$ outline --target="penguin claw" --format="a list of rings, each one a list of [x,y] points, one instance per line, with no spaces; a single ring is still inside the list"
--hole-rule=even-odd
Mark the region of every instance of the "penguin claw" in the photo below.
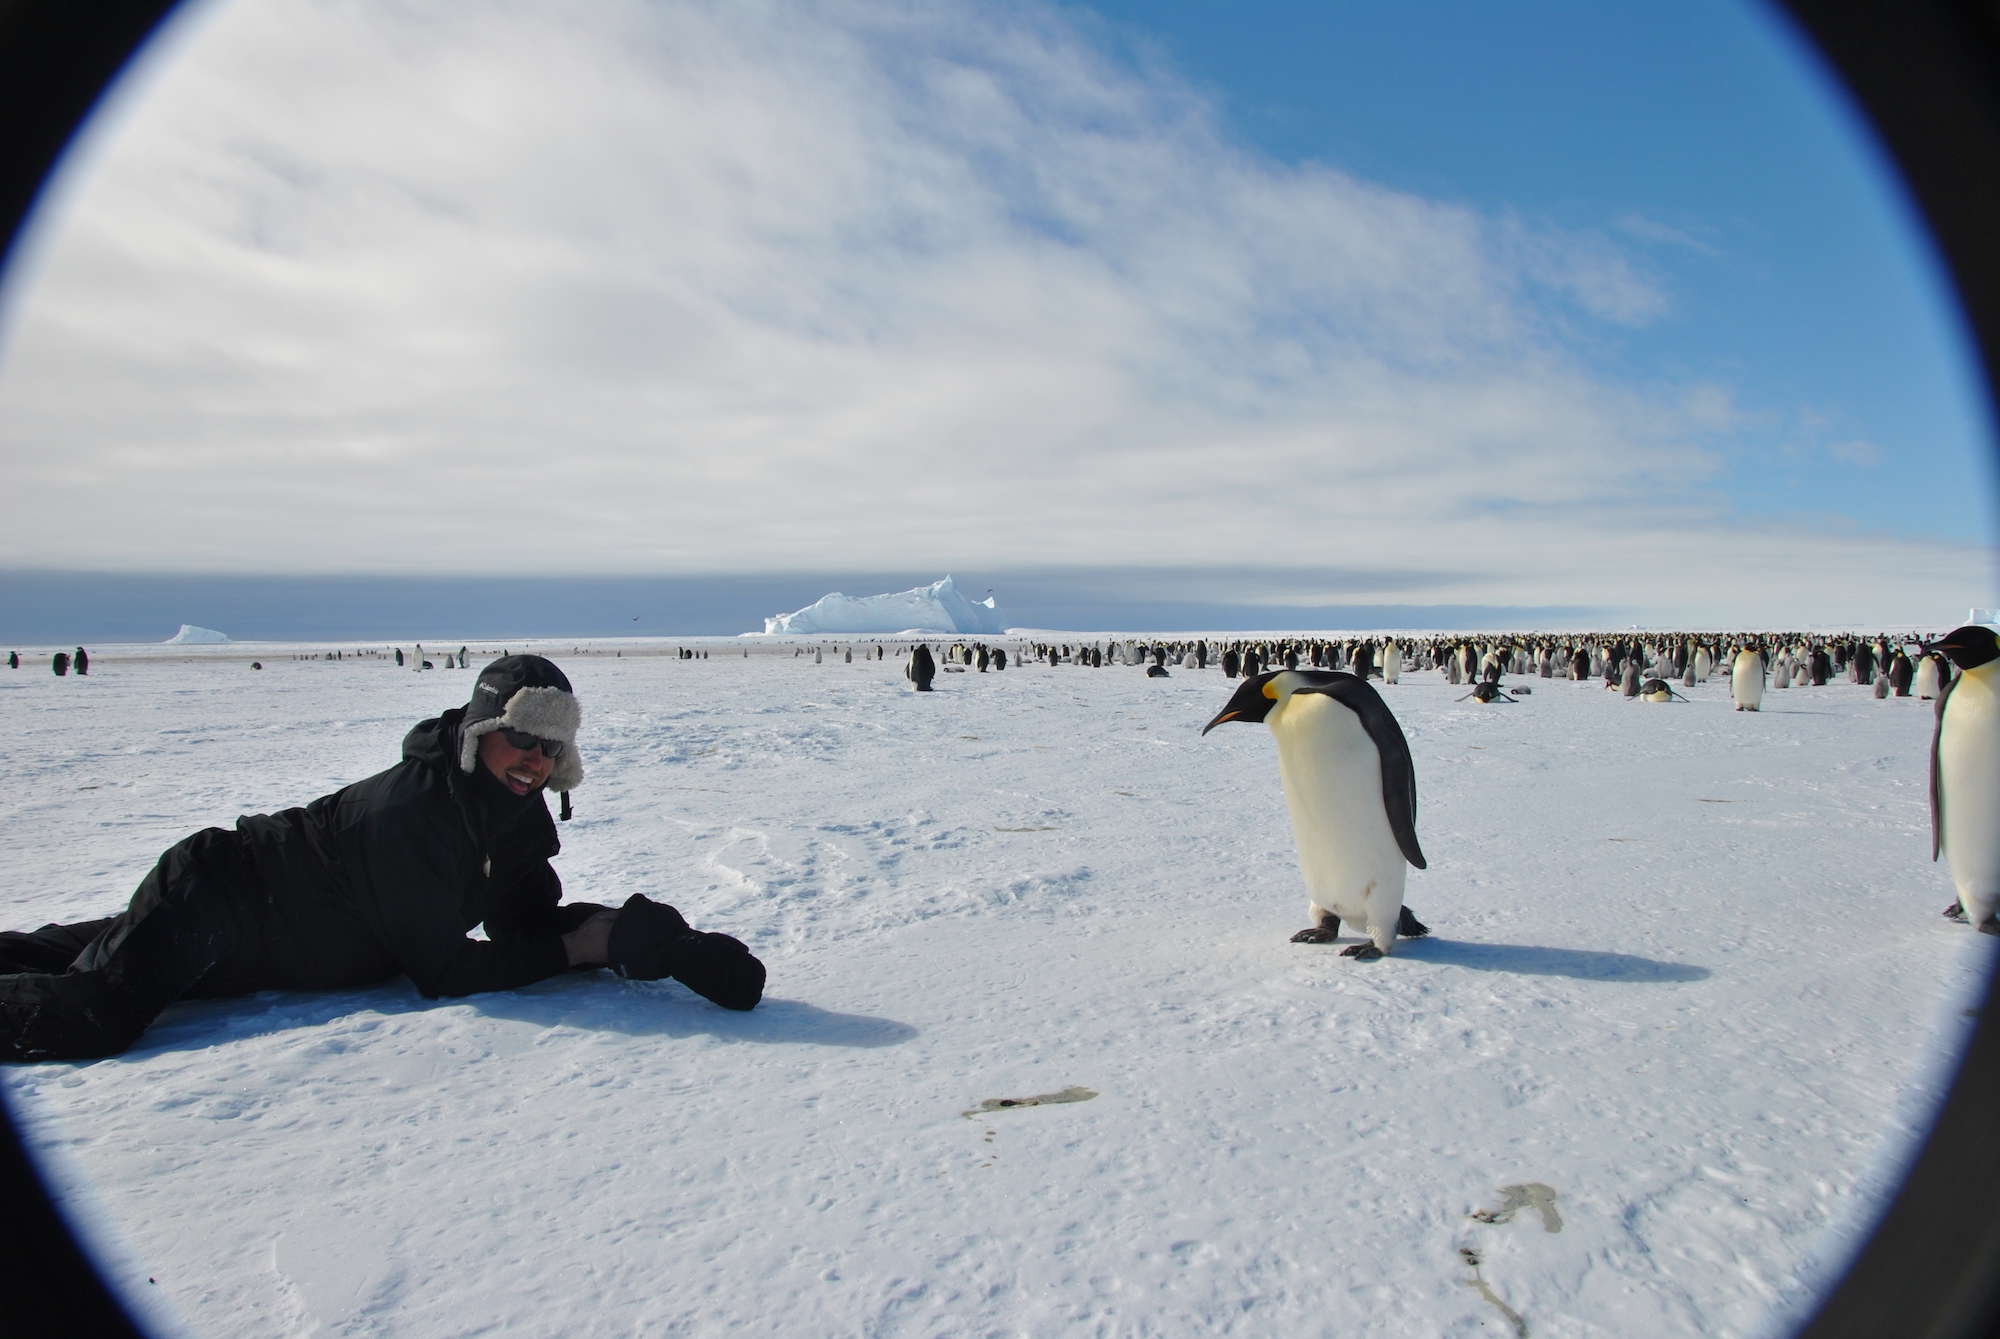
[[[1979,931],[1984,934],[1995,935],[2000,935],[2000,918],[1989,918],[1978,926]]]
[[[1337,930],[1323,926],[1313,926],[1296,932],[1291,938],[1290,943],[1330,943],[1336,941],[1338,934]]]
[[[1378,960],[1386,955],[1377,947],[1371,942],[1364,942],[1342,950],[1341,956],[1354,958],[1364,961]]]
[[[1956,899],[1946,907],[1941,914],[1946,918],[1962,922],[1966,919],[1963,906]]]

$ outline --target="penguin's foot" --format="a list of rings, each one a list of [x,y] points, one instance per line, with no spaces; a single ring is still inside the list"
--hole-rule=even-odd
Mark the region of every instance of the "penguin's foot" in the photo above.
[[[1398,936],[1404,938],[1416,938],[1428,935],[1429,929],[1415,917],[1408,907],[1404,906],[1399,911],[1399,919],[1397,929]]]
[[[1963,923],[1966,918],[1964,910],[1961,904],[1955,900],[1945,908],[1941,914],[1946,918]]]
[[[1995,935],[2000,935],[2000,918],[1990,918],[1978,926],[1979,931],[1984,934]]]
[[[1371,942],[1364,942],[1342,950],[1341,956],[1354,958],[1364,961],[1371,961],[1385,957],[1384,952]]]
[[[1300,930],[1292,936],[1290,942],[1297,943],[1331,943],[1336,941],[1338,936],[1338,923],[1331,925],[1324,924]]]

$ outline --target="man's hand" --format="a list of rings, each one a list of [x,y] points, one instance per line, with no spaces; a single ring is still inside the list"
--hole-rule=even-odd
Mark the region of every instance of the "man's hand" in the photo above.
[[[607,909],[593,915],[576,929],[562,936],[568,964],[573,967],[609,966],[609,942],[612,929],[618,917],[618,911]]]
[[[766,974],[762,965],[740,941],[724,934],[693,931],[676,909],[634,893],[621,908],[617,931],[606,940],[612,968],[629,979],[654,980],[669,975],[724,1008],[751,1010],[760,1000]]]

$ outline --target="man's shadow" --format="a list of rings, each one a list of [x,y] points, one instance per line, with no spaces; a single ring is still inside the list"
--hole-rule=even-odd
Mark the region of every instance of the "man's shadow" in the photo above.
[[[552,1027],[561,1026],[623,1033],[631,1036],[681,1038],[705,1034],[753,1042],[875,1048],[901,1044],[919,1036],[919,1028],[891,1019],[828,1010],[804,1001],[767,996],[751,1011],[722,1009],[675,981],[635,982],[599,973],[551,979],[522,989],[465,997],[464,1002],[492,1015]]]
[[[333,1024],[357,1016],[394,1017],[456,1007],[471,1007],[494,1017],[518,1020],[546,1028],[566,1027],[672,1040],[706,1034],[745,1041],[873,1048],[902,1044],[920,1035],[917,1027],[891,1019],[832,1011],[801,1001],[767,996],[751,1011],[724,1010],[673,981],[630,982],[607,972],[567,975],[513,990],[434,1000],[423,999],[406,980],[360,989],[323,992],[268,991],[241,997],[180,1002],[170,1007],[124,1057],[133,1059],[165,1051],[193,1050],[237,1040]]]

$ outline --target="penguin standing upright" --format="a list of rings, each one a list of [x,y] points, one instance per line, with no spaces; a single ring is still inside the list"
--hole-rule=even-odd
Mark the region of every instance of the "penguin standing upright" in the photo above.
[[[1344,949],[1342,955],[1367,960],[1388,955],[1397,936],[1418,937],[1429,931],[1402,905],[1408,866],[1427,867],[1414,830],[1416,799],[1414,766],[1406,739],[1380,695],[1363,679],[1341,671],[1291,671],[1265,672],[1243,682],[1202,734],[1225,722],[1266,723],[1276,741],[1281,779],[1298,856],[1309,891],[1312,925],[1291,937],[1295,943],[1334,942],[1343,918],[1363,929],[1367,941]]]
[[[1923,649],[1943,652],[1961,671],[1938,697],[1931,755],[1931,807],[1933,823],[1933,859],[1946,856],[1958,896],[1945,915],[1968,921],[1985,933],[2000,934],[1995,912],[2000,903],[2000,641],[1991,627],[1965,624]]]
[[[1402,663],[1402,652],[1397,642],[1392,639],[1386,642],[1382,652],[1381,670],[1384,683],[1395,684],[1399,682]]]
[[[906,677],[915,685],[915,692],[933,692],[931,685],[936,673],[935,662],[927,646],[919,642],[911,651],[906,667]]]
[[[1736,711],[1760,711],[1764,685],[1764,662],[1761,653],[1754,647],[1746,646],[1738,650],[1733,662],[1731,676],[1732,695]]]
[[[1892,687],[1895,697],[1910,697],[1914,678],[1915,668],[1907,653],[1899,646],[1891,655],[1885,676]]]

